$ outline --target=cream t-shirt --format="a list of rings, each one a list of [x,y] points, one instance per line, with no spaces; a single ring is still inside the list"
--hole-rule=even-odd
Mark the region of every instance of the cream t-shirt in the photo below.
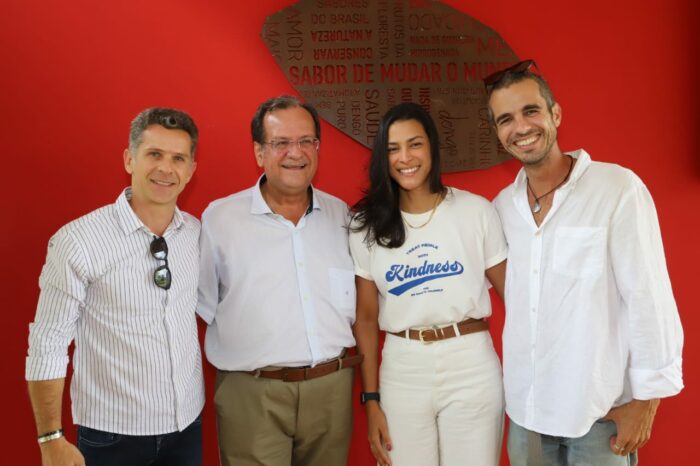
[[[350,247],[356,275],[375,282],[379,292],[379,325],[382,330],[396,332],[410,328],[448,325],[469,318],[483,318],[492,314],[485,270],[506,260],[507,248],[499,218],[491,203],[481,196],[450,187],[446,198],[440,203],[428,224],[421,228],[412,228],[406,225],[406,240],[401,247],[391,249],[373,244],[369,247],[365,241],[366,231],[350,232]],[[413,226],[423,225],[430,216],[430,212],[416,214],[402,213],[403,218]]]

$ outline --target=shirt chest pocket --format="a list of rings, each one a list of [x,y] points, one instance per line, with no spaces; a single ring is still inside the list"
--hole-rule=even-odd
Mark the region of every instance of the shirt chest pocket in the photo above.
[[[561,227],[556,230],[555,235],[553,253],[553,269],[556,273],[573,278],[594,278],[600,276],[604,268],[606,253],[606,247],[607,227]]]
[[[339,309],[354,310],[356,302],[355,277],[353,270],[348,270],[336,268],[328,268],[330,284],[330,289],[332,304]]]

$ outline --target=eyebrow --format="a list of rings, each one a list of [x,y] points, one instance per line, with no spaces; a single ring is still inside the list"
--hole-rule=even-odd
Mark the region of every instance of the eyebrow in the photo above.
[[[280,137],[276,137],[270,138],[270,141],[292,141],[295,139],[290,137],[284,136],[278,136]],[[297,140],[299,140],[307,138],[316,138],[318,137],[314,134],[308,133],[310,134],[303,135],[298,137]]]
[[[523,112],[530,110],[538,110],[542,108],[542,106],[538,104],[528,104],[524,106],[523,106],[520,111]],[[497,124],[507,117],[512,117],[512,113],[505,113],[500,115],[496,118],[494,120]]]
[[[535,109],[541,109],[542,107],[538,104],[528,104],[523,107],[522,110],[523,111]]]
[[[145,148],[147,153],[148,152],[168,153],[171,151],[168,151],[157,146],[148,146]],[[173,152],[174,155],[179,155],[191,158],[191,153]]]
[[[421,135],[417,135],[413,137],[412,137],[405,141],[408,143],[410,143],[418,139],[425,139],[425,137]],[[389,140],[388,145],[396,145],[400,144],[400,142],[390,141]]]
[[[504,120],[505,119],[511,116],[511,114],[509,113],[503,113],[494,119],[494,122],[497,124]]]

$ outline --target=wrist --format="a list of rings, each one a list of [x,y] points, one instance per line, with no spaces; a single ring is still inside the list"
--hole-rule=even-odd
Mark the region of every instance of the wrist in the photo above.
[[[375,392],[361,392],[360,395],[360,403],[364,405],[365,404],[371,401],[375,401],[378,403],[380,400],[380,396],[379,392],[373,391]]]
[[[383,412],[381,406],[379,402],[373,400],[368,402],[364,405],[365,411],[366,416],[371,419],[372,418],[376,415]]]
[[[54,440],[61,439],[64,435],[63,430],[64,429],[60,428],[56,430],[43,433],[37,436],[37,442],[41,445],[45,444]]]

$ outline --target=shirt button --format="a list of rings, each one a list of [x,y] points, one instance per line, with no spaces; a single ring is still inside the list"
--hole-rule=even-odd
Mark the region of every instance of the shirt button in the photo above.
[[[533,307],[531,310],[531,312],[535,313],[536,312],[536,308]]]

